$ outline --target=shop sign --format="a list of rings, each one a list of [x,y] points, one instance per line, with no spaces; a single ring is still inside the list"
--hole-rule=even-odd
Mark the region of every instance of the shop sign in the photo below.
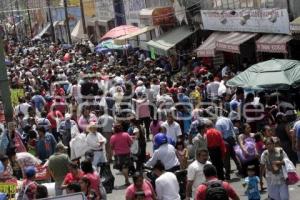
[[[290,32],[289,18],[287,9],[256,9],[252,10],[244,9],[239,9],[235,10],[201,10],[201,15],[204,29],[208,30],[225,31],[253,32],[266,33],[272,33],[289,34]]]
[[[262,52],[266,52],[283,53],[288,53],[286,44],[256,44],[257,50],[257,51]]]

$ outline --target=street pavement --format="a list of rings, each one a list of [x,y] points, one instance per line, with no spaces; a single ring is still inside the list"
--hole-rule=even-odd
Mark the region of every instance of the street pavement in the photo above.
[[[125,184],[124,179],[124,178],[118,171],[114,170],[113,169],[113,173],[115,177],[115,188],[117,189],[114,189],[112,194],[108,194],[108,200],[124,200],[125,198],[125,192],[126,188],[124,187],[119,187]],[[241,200],[247,200],[247,198],[244,193],[246,189],[242,186],[243,180],[244,179],[240,179],[234,175],[236,173],[233,173],[231,179],[230,183],[234,188],[238,194]],[[290,199],[288,200],[298,200],[300,199],[299,194],[300,196],[300,183],[296,185],[289,186],[290,195]],[[147,152],[151,152],[152,143],[148,141],[147,146]],[[267,192],[265,192],[261,194],[262,200],[266,200],[267,198]],[[300,163],[297,167],[298,174],[300,174]],[[232,161],[232,166],[234,170],[235,165]],[[266,188],[266,184],[264,180],[264,185]],[[129,180],[132,182],[132,179]]]

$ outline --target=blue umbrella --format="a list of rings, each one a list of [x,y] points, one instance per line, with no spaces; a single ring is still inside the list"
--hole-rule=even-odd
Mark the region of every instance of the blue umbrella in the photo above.
[[[98,48],[96,46],[95,51],[97,53],[101,53],[105,54],[112,51],[110,50],[112,49],[104,48],[100,48],[102,47]]]

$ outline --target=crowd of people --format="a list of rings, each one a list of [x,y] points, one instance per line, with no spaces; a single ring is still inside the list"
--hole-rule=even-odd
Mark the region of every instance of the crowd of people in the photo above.
[[[190,56],[161,56],[154,60],[149,58],[147,52],[139,50],[101,54],[95,52],[94,46],[86,42],[67,48],[62,45],[42,43],[30,43],[19,44],[8,40],[5,47],[6,59],[14,109],[14,122],[6,123],[4,120],[0,127],[0,181],[7,183],[19,183],[22,179],[18,199],[36,199],[48,197],[48,189],[37,180],[38,169],[46,169],[47,179],[55,183],[55,195],[83,192],[87,199],[92,200],[106,199],[104,189],[109,190],[107,186],[102,184],[102,168],[110,169],[110,164],[122,173],[126,188],[125,199],[130,200],[145,199],[171,200],[188,199],[192,198],[197,200],[240,199],[235,190],[228,182],[232,179],[233,173],[232,160],[236,167],[236,175],[244,180],[245,193],[250,200],[260,200],[260,192],[266,189],[270,200],[289,200],[288,184],[296,184],[298,178],[295,170],[300,154],[300,124],[290,95],[272,94],[273,91],[256,91],[240,88],[230,88],[225,83],[240,69],[226,64],[218,67],[206,66],[198,58]],[[186,184],[182,185],[175,174],[179,171],[186,171]],[[154,179],[145,178],[144,169],[150,169]]]

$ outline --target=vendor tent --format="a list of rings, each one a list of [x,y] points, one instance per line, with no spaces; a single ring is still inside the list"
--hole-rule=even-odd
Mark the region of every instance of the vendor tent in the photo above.
[[[71,34],[72,39],[75,40],[88,39],[88,35],[86,34],[84,34],[83,25],[82,21],[80,20],[79,20],[73,30]]]
[[[284,89],[288,89],[291,87],[295,87],[300,86],[300,62],[295,60],[281,59],[273,59],[268,61],[259,63],[254,65],[250,67],[246,70],[228,81],[226,85],[233,87],[239,87],[257,89],[278,89],[276,90]]]

